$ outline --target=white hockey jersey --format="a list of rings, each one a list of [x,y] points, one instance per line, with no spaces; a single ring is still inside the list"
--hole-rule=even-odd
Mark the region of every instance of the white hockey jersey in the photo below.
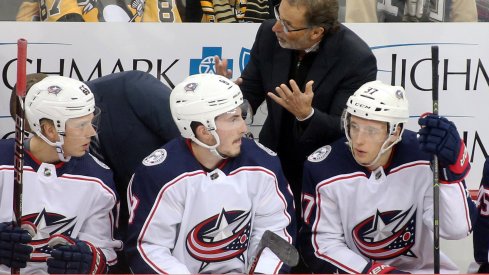
[[[111,170],[103,167],[89,153],[82,157],[72,157],[69,162],[55,165],[37,161],[27,150],[24,159],[22,220],[31,222],[37,226],[37,233],[30,244],[35,248],[26,267],[20,270],[21,274],[47,274],[47,266],[45,262],[49,251],[47,244],[48,238],[54,234],[61,234],[87,241],[98,247],[103,251],[109,266],[117,263],[115,248],[122,249],[122,243],[113,239],[114,213],[117,200]],[[0,140],[0,222],[10,222],[13,218],[13,179],[14,139]],[[4,265],[0,265],[0,274],[10,274],[10,268]]]
[[[301,230],[301,251],[305,260],[315,273],[362,273],[369,262],[374,261],[392,266],[400,270],[412,273],[433,273],[433,175],[430,166],[431,156],[419,150],[415,132],[405,131],[401,142],[395,146],[393,156],[386,167],[381,167],[372,172],[356,163],[344,139],[319,149],[309,157],[305,164],[303,190],[303,218],[304,224]],[[467,193],[465,185],[461,182],[440,185],[440,237],[447,239],[460,239],[465,237],[471,232],[471,224],[468,207]],[[457,266],[441,252],[441,273],[458,273]]]
[[[292,195],[281,169],[279,161],[273,152],[249,139],[243,139],[241,153],[238,157],[227,159],[217,168],[210,172],[206,172],[192,154],[189,144],[183,138],[176,138],[143,160],[143,165],[136,170],[128,190],[128,200],[131,214],[129,222],[128,239],[126,245],[128,258],[131,269],[134,273],[164,273],[168,274],[211,273],[215,274],[234,273],[245,273],[252,257],[256,252],[257,245],[265,230],[270,230],[292,243],[295,238],[295,225]],[[267,274],[282,273],[288,269],[267,248],[260,257],[256,271]]]

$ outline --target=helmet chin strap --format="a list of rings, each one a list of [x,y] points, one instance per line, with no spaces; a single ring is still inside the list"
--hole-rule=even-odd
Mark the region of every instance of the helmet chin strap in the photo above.
[[[396,144],[401,141],[401,137],[400,137],[390,144],[389,146],[385,147],[387,144],[391,136],[389,136],[384,142],[375,159],[371,162],[367,164],[361,163],[357,161],[355,157],[354,158],[356,162],[360,165],[368,168],[374,165],[379,161],[380,157],[384,154]],[[350,149],[353,155],[352,141],[349,142],[350,146]]]
[[[64,151],[62,147],[62,146],[64,143],[64,138],[62,134],[58,133],[60,140],[55,142],[52,142],[39,131],[36,131],[36,134],[44,141],[51,146],[55,147],[57,154],[59,159],[64,162],[68,162],[71,158],[71,156],[65,157],[64,155]]]
[[[214,155],[221,159],[226,159],[229,157],[224,155],[223,155],[219,152],[218,152],[217,148],[220,144],[220,139],[215,130],[210,130],[210,132],[214,137],[216,140],[216,144],[211,146],[208,145],[202,142],[198,139],[195,136],[191,138],[194,142],[203,147],[209,149],[210,152]]]

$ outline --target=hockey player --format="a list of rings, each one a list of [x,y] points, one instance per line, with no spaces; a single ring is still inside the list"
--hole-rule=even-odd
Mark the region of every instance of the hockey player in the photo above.
[[[280,163],[275,153],[250,139],[242,138],[248,129],[243,118],[247,115],[243,97],[239,87],[225,77],[211,74],[201,74],[188,77],[174,88],[170,97],[171,112],[183,138],[176,138],[144,159],[142,165],[136,170],[128,190],[130,213],[127,247],[126,251],[131,269],[135,273],[157,273],[174,274],[207,273],[219,274],[228,273],[246,273],[251,257],[255,255],[258,243],[265,230],[270,230],[292,243],[295,238],[295,226],[292,194],[281,170]],[[286,266],[266,248],[258,261],[256,272],[268,274],[286,272]]]
[[[477,273],[489,273],[489,210],[488,206],[489,202],[489,157],[485,162],[477,202],[477,209],[478,214],[477,221],[474,226],[473,244],[474,246],[474,256],[475,260],[479,265]],[[469,270],[469,272],[473,272],[476,270]]]
[[[30,89],[25,100],[25,113],[31,129],[35,134],[32,138],[25,140],[25,155],[24,155],[22,228],[29,228],[28,231],[12,225],[14,149],[14,139],[0,140],[0,273],[10,273],[10,267],[21,268],[21,273],[69,273],[74,274],[103,273],[107,271],[107,267],[117,261],[114,248],[122,248],[121,242],[113,239],[112,235],[114,219],[113,209],[117,202],[111,170],[87,153],[91,137],[97,133],[91,123],[96,119],[94,98],[89,88],[80,81],[60,76],[50,76],[35,84]]]
[[[303,227],[301,249],[303,257],[314,273],[433,273],[433,174],[430,168],[430,161],[434,153],[439,157],[440,167],[440,236],[446,239],[460,239],[466,237],[471,230],[466,188],[462,182],[470,167],[467,153],[454,124],[445,118],[433,115],[422,116],[419,120],[421,127],[418,140],[415,133],[404,129],[409,117],[407,97],[402,87],[386,85],[378,80],[363,85],[348,99],[346,109],[342,118],[346,137],[319,149],[309,156],[305,164],[303,192]],[[457,273],[457,266],[441,252],[441,273]]]

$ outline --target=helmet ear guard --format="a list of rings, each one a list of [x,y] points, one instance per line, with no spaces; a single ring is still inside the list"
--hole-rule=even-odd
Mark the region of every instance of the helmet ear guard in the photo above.
[[[235,83],[223,76],[212,74],[196,74],[188,77],[176,86],[172,91],[170,98],[170,107],[173,118],[183,137],[188,138],[201,146],[214,150],[219,146],[220,140],[217,134],[216,117],[225,113],[230,112],[241,106],[244,102],[243,96],[240,89]],[[200,123],[213,135],[216,140],[216,144],[211,146],[203,143],[196,136],[191,126],[192,122],[196,122]]]

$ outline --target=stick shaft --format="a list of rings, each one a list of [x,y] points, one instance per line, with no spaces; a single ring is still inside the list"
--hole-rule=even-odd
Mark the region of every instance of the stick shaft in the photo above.
[[[439,175],[438,158],[435,154],[432,161],[433,179],[433,220],[434,254],[434,274],[440,274],[440,246],[439,223]],[[433,113],[434,115],[438,115],[439,111],[438,96],[439,90],[438,86],[439,78],[438,72],[439,56],[439,51],[438,46],[432,46],[431,50],[432,52],[432,82],[433,89],[432,93]]]
[[[14,181],[13,204],[13,211],[14,215],[13,224],[20,227],[22,214],[22,200],[23,178],[23,171],[24,153],[23,142],[25,129],[24,128],[24,119],[25,115],[24,108],[24,99],[26,92],[26,70],[27,48],[27,42],[24,38],[17,41],[17,75],[16,92],[21,108],[17,108],[16,112],[15,125],[16,126],[15,133],[14,171]],[[11,274],[19,274],[20,270],[17,268],[11,268]]]
[[[259,247],[257,252],[255,256],[251,258],[251,264],[249,269],[248,274],[254,274],[258,261],[259,260],[262,253],[265,247],[261,246],[263,247]]]

